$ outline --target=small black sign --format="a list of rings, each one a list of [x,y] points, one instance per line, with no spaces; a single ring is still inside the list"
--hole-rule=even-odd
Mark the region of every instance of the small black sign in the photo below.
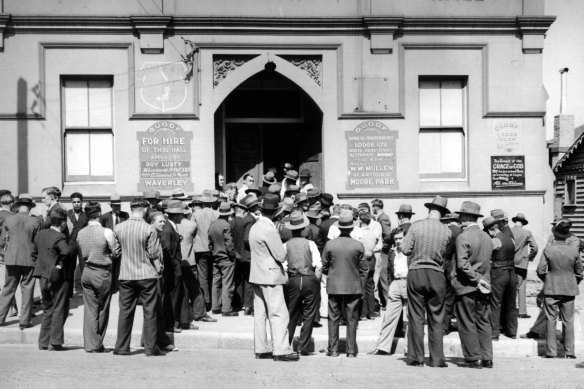
[[[491,168],[492,190],[525,190],[525,156],[491,156]]]

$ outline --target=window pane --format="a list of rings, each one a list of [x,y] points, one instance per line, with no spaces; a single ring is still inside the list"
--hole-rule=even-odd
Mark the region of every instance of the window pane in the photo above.
[[[94,127],[111,127],[112,108],[111,93],[111,82],[108,80],[95,80],[89,82],[89,126]]]
[[[462,131],[445,131],[441,133],[440,145],[441,151],[441,159],[440,164],[442,173],[461,173],[463,170],[463,136]]]
[[[66,140],[66,175],[89,175],[89,134],[85,132],[86,133],[68,133],[65,138]]]
[[[88,98],[87,81],[82,81],[69,80],[65,82],[65,109],[66,127],[84,127],[88,126]]]
[[[458,126],[462,127],[463,123],[463,90],[461,81],[451,80],[441,82],[441,117],[442,119],[441,126]]]
[[[439,81],[420,80],[420,85],[420,126],[440,126],[440,85]]]
[[[113,137],[111,133],[91,133],[90,138],[90,146],[91,150],[90,154],[91,170],[91,176],[113,176]]]
[[[420,174],[430,174],[441,173],[440,164],[440,135],[439,131],[421,131],[419,135],[419,152]]]

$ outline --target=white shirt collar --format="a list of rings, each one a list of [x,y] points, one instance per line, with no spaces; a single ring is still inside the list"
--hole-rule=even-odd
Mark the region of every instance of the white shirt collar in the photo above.
[[[269,223],[271,225],[275,228],[275,226],[271,219],[265,217],[265,215],[264,217],[263,215],[256,219],[259,221],[262,220]]]

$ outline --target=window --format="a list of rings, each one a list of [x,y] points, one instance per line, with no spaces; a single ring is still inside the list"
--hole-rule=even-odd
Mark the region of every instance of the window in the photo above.
[[[576,205],[576,180],[574,179],[566,179],[565,184],[565,198],[564,205],[569,205],[567,206]]]
[[[62,91],[65,155],[65,171],[66,181],[96,181],[113,180],[113,137],[112,114],[112,80],[100,78],[90,79],[71,78],[63,80],[63,87]]]
[[[419,85],[419,107],[420,111],[419,154],[420,177],[424,179],[465,178],[466,154],[465,125],[466,121],[466,111],[465,80],[453,78],[438,79],[434,78],[420,78]]]

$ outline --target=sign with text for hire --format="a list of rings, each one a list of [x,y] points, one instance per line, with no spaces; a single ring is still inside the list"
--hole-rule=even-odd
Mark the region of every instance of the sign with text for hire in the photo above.
[[[193,133],[189,131],[184,131],[178,124],[171,121],[160,121],[153,124],[145,131],[137,132],[139,147],[140,179],[138,185],[138,192],[150,190],[169,191],[178,188],[193,192],[194,186],[191,177],[191,142],[193,138]]]
[[[398,131],[392,131],[384,124],[378,121],[366,121],[361,123],[351,131],[346,131],[345,136],[347,144],[347,158],[348,168],[347,173],[348,177],[346,187],[351,189],[383,188],[397,190],[398,186],[396,175],[396,140],[398,135]]]
[[[525,190],[525,156],[491,156],[491,167],[492,189],[495,190]]]

